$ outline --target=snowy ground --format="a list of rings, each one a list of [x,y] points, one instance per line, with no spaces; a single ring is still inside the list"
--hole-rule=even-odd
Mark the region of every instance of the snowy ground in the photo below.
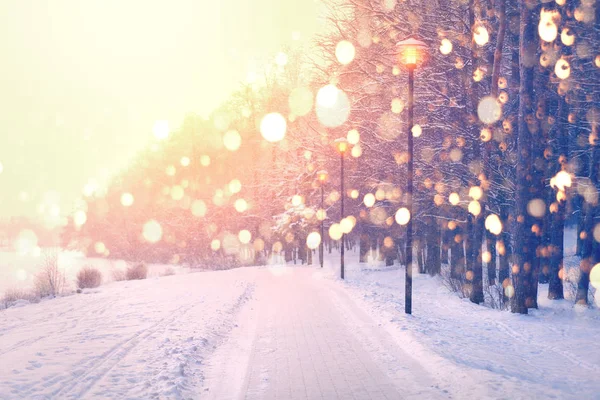
[[[335,254],[328,258],[326,268],[291,266],[256,267],[214,272],[193,273],[133,282],[115,282],[86,293],[0,311],[0,399],[77,399],[81,398],[178,399],[353,398],[357,399],[440,398],[600,398],[600,352],[596,351],[600,328],[599,309],[574,308],[569,301],[548,302],[541,293],[540,309],[525,317],[477,306],[446,291],[439,279],[416,274],[412,316],[404,315],[404,269],[357,265],[355,252],[348,253],[347,281],[337,279],[338,259]]]
[[[245,302],[252,297],[254,285],[247,269],[214,273],[201,273],[172,276],[142,281],[117,282],[86,293],[0,311],[0,399],[75,399],[90,398],[107,399],[196,398],[203,379],[205,359],[234,326],[235,316]]]
[[[82,253],[57,249],[46,249],[24,253],[6,250],[0,252],[0,298],[5,291],[12,289],[32,289],[35,275],[39,271],[47,254],[56,254],[60,270],[64,272],[67,282],[67,289],[75,290],[75,278],[78,271],[85,266],[93,266],[102,272],[104,282],[111,282],[113,271],[117,270],[124,271],[128,268],[124,261],[101,258],[86,258]],[[157,264],[149,264],[148,277],[157,277],[168,268],[172,268],[176,273],[187,272],[187,268],[176,266],[169,266]]]

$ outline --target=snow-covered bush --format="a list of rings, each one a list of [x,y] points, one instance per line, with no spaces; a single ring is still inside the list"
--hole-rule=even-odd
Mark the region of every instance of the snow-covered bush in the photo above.
[[[36,295],[41,298],[50,296],[55,297],[63,293],[66,286],[66,278],[64,273],[59,269],[58,262],[58,253],[47,253],[39,272],[35,275],[34,282],[34,286]]]
[[[508,310],[510,303],[505,297],[504,292],[504,288],[502,284],[496,284],[489,286],[486,281],[483,288],[484,292],[485,304],[486,305],[493,309]]]
[[[35,302],[37,299],[33,292],[22,289],[13,288],[6,291],[2,297],[0,301],[0,308],[9,308],[19,300],[23,300],[29,302]]]
[[[170,266],[166,268],[160,274],[161,277],[175,275],[175,270],[171,267]]]
[[[127,272],[121,269],[116,269],[112,271],[112,276],[113,280],[119,282],[119,281],[123,281],[127,279],[126,273]]]
[[[443,285],[450,291],[457,294],[460,298],[465,298],[469,296],[468,285],[463,284],[463,282],[459,279],[455,278],[451,276],[450,268],[445,264],[442,269],[440,274]]]
[[[126,272],[126,279],[129,280],[140,280],[145,279],[147,278],[148,270],[147,266],[143,263],[140,263],[129,267]]]
[[[86,266],[79,271],[77,275],[77,287],[81,289],[88,288],[95,288],[99,286],[102,282],[102,275],[100,271],[94,267]]]

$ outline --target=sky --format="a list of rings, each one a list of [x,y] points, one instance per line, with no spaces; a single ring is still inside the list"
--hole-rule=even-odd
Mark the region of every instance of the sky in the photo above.
[[[168,120],[172,129],[176,129],[188,113],[206,116],[246,79],[248,72],[265,60],[272,60],[283,47],[297,41],[307,43],[322,27],[317,0],[152,0],[7,0],[0,3],[0,219],[15,216],[42,216],[40,205],[45,204],[44,212],[65,216],[72,210],[72,203],[91,179],[101,182],[126,166],[133,156],[153,139],[152,128],[156,120]]]

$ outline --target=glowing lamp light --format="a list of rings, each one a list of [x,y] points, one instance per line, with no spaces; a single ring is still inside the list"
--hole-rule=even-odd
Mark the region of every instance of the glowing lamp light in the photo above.
[[[349,145],[349,144],[346,138],[339,138],[335,140],[335,142],[336,148],[340,154],[344,154],[348,151]]]
[[[423,42],[413,38],[409,38],[397,43],[396,45],[398,49],[398,55],[400,63],[412,70],[426,61],[427,48],[427,44]]]
[[[319,182],[323,183],[327,181],[328,175],[327,171],[323,170],[321,170],[317,172],[317,178]]]

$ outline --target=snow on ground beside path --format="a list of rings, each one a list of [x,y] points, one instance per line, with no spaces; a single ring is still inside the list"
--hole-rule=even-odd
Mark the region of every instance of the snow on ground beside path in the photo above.
[[[396,398],[392,393],[402,393],[402,398],[600,398],[600,354],[597,350],[597,339],[600,335],[600,314],[598,309],[575,308],[570,301],[545,301],[545,286],[541,286],[540,308],[525,317],[478,306],[449,293],[438,278],[414,274],[413,316],[404,315],[404,268],[357,264],[357,253],[348,251],[346,281],[339,280],[339,254],[327,255],[326,268],[299,265],[242,268],[226,271],[195,273],[138,281],[115,282],[80,294],[0,311],[0,399],[62,399],[113,398],[150,399],[219,398],[218,393],[241,394],[252,400],[283,392],[301,398]]]
[[[600,312],[596,309],[574,307],[572,302],[546,300],[547,285],[540,285],[539,310],[532,310],[529,315],[517,315],[472,304],[468,299],[460,299],[445,288],[440,279],[414,273],[413,315],[404,314],[404,268],[360,265],[354,252],[348,253],[345,282],[337,282],[349,290],[355,300],[380,322],[402,348],[408,350],[441,379],[454,394],[484,382],[489,389],[487,396],[517,398],[600,398],[600,351],[597,351],[600,334]],[[325,274],[336,279],[339,272],[339,257],[334,254],[328,257]]]
[[[252,275],[243,269],[229,271],[197,273],[140,281],[117,282],[80,294],[6,310],[0,312],[0,399],[70,399],[93,398],[112,399],[195,398],[203,380],[203,362],[234,326],[235,315],[253,293]]]
[[[12,289],[32,289],[35,275],[39,272],[46,254],[56,254],[58,259],[58,267],[65,274],[68,289],[75,289],[75,278],[80,269],[86,266],[91,266],[100,270],[103,276],[104,283],[113,281],[113,270],[125,271],[128,265],[125,261],[102,258],[89,258],[78,252],[58,249],[44,249],[39,253],[20,253],[12,251],[0,251],[0,299],[5,291]],[[189,272],[189,268],[174,265],[148,264],[148,277],[159,277],[168,267],[178,273],[184,273]]]

